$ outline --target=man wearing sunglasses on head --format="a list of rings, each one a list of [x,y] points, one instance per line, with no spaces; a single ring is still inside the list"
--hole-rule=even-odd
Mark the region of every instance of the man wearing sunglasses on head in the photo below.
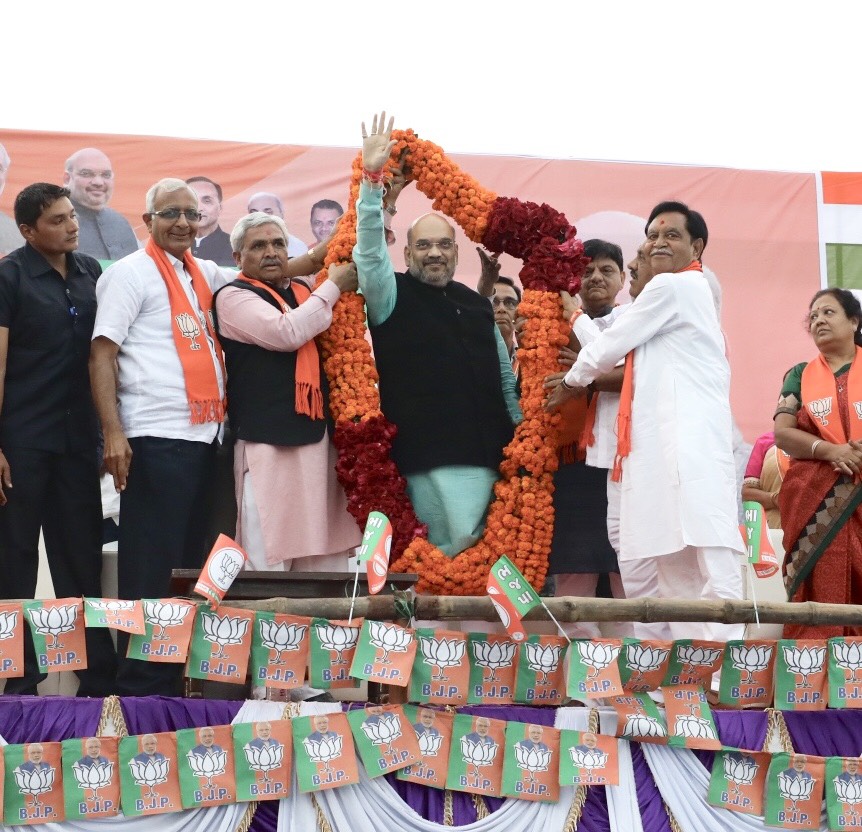
[[[122,599],[161,598],[168,593],[172,568],[198,568],[203,563],[210,505],[208,494],[225,416],[225,375],[222,352],[212,323],[212,296],[228,279],[214,262],[192,258],[191,251],[201,219],[196,192],[180,179],[163,179],[148,190],[143,218],[151,235],[145,248],[122,259],[105,271],[97,286],[98,307],[90,358],[91,384],[105,439],[105,465],[122,497],[118,546],[118,591]],[[147,663],[123,658],[118,678],[119,689],[126,694],[174,694],[180,679],[179,665]],[[125,655],[125,634],[120,634],[119,655]]]

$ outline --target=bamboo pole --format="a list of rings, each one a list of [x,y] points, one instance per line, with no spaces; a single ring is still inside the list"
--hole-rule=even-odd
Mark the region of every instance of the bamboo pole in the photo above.
[[[749,600],[695,600],[646,598],[625,600],[560,597],[543,599],[554,616],[562,622],[590,621],[687,622],[755,623],[755,607]],[[787,623],[813,625],[862,625],[862,606],[841,604],[766,602],[757,605],[760,623]],[[497,621],[498,616],[488,597],[438,596],[418,595],[416,599],[416,618],[422,620],[474,620]],[[350,604],[350,598],[326,598],[304,599],[274,598],[250,601],[228,600],[226,606],[263,611],[338,619],[347,617]],[[398,617],[392,596],[381,595],[356,599],[354,615],[375,620],[393,620]],[[527,615],[525,620],[542,620],[548,618],[546,612],[539,607]]]

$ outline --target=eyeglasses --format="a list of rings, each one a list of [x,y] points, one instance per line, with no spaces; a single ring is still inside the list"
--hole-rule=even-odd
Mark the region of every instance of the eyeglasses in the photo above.
[[[454,249],[456,244],[454,239],[447,238],[446,238],[435,241],[421,239],[413,243],[413,248],[418,251],[428,251],[435,246],[442,251],[450,251]]]
[[[202,216],[201,212],[197,210],[183,210],[176,208],[170,208],[160,211],[153,211],[149,212],[151,216],[157,216],[170,221],[177,221],[181,215],[185,215],[188,222],[198,222]]]
[[[88,169],[83,169],[76,172],[76,175],[82,178],[91,179],[98,177],[107,180],[113,179],[113,170],[95,171]]]
[[[492,306],[496,307],[501,305],[508,309],[513,310],[517,309],[519,303],[516,298],[506,298],[502,299],[497,297],[492,297]]]

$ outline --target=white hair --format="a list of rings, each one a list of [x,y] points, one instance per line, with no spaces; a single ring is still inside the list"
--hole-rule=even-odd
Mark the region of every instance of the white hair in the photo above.
[[[243,246],[245,237],[249,229],[269,224],[276,225],[281,231],[287,244],[288,240],[288,230],[286,225],[282,219],[274,215],[267,214],[262,212],[254,212],[241,218],[234,227],[230,235],[231,248],[234,253],[240,252]]]
[[[153,213],[155,209],[155,202],[159,194],[163,191],[168,192],[172,192],[185,189],[194,195],[197,203],[197,195],[191,187],[184,180],[170,177],[158,181],[147,191],[145,204],[147,213]]]

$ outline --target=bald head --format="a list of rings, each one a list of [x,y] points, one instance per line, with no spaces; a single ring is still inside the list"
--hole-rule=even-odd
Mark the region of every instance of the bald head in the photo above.
[[[106,154],[95,148],[84,148],[77,151],[66,160],[63,185],[70,189],[72,201],[97,212],[106,207],[113,193],[114,184],[112,164]]]
[[[267,214],[276,216],[283,219],[284,218],[282,201],[275,194],[268,192],[257,192],[249,200],[247,206],[248,213],[262,212]]]
[[[404,254],[409,273],[418,280],[433,286],[442,287],[452,280],[458,260],[458,250],[453,226],[441,215],[431,213],[418,218],[411,226],[407,234],[407,243]]]

